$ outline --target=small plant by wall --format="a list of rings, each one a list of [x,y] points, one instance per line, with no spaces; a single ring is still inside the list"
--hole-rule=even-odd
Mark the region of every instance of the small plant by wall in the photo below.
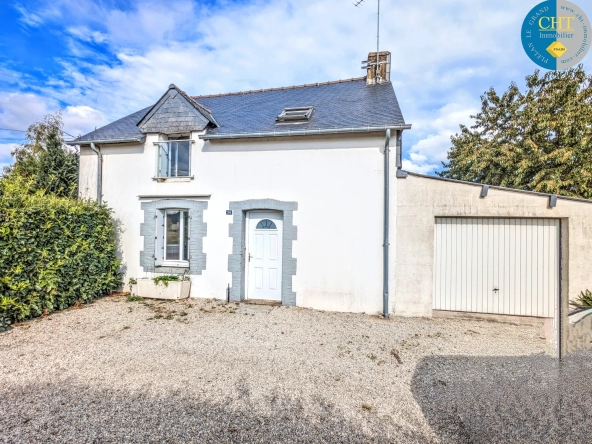
[[[571,302],[571,305],[577,308],[581,309],[588,308],[592,308],[592,293],[590,290],[586,290],[581,292],[579,297],[574,301]]]
[[[120,263],[116,255],[116,243],[115,230],[110,210],[93,202],[30,191],[28,181],[21,178],[0,181],[0,330],[6,329],[9,323],[17,322],[41,315],[45,311],[50,312],[67,308],[78,302],[85,303],[110,293],[121,285]]]
[[[154,278],[153,279],[155,285],[159,285],[159,283],[163,283],[167,287],[169,282],[173,282],[184,281],[189,280],[189,277],[185,275],[164,275],[162,276],[158,276]]]

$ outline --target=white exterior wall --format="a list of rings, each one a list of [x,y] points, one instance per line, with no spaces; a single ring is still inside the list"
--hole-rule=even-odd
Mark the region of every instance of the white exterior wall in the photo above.
[[[79,169],[79,178],[78,183],[79,193],[82,197],[96,199],[97,195],[96,187],[97,185],[97,174],[98,170],[97,161],[98,163],[97,156],[90,148],[80,148]]]
[[[121,231],[120,240],[123,261],[126,272],[125,278],[151,276],[140,267],[140,253],[143,249],[143,238],[140,234],[140,224],[144,221],[139,195],[171,196],[178,195],[211,195],[203,216],[208,228],[203,243],[207,257],[206,268],[202,275],[192,277],[191,297],[226,298],[226,286],[231,282],[231,274],[228,270],[228,258],[232,251],[232,238],[228,235],[232,217],[225,214],[230,202],[254,199],[272,199],[298,203],[298,209],[294,213],[294,224],[297,228],[297,239],[293,245],[293,255],[297,260],[297,271],[292,283],[298,306],[327,310],[375,313],[382,311],[383,160],[384,135],[257,139],[219,142],[203,142],[194,132],[190,173],[196,178],[189,182],[159,183],[153,180],[156,160],[156,134],[149,134],[144,145],[103,145],[103,199],[113,210]],[[96,155],[86,147],[81,150],[80,171],[81,195],[92,198],[96,196]],[[391,182],[391,213],[393,232],[396,209],[396,182],[393,171]],[[394,284],[394,241],[390,241],[393,248],[391,264],[391,288]],[[394,166],[394,150],[390,160]]]

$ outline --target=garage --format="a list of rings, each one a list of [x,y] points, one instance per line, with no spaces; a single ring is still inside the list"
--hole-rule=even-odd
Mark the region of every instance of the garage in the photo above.
[[[560,220],[548,218],[488,218],[466,217],[437,217],[435,221],[434,238],[434,274],[433,309],[468,312],[526,316],[549,318],[554,316],[555,305],[560,295]]]

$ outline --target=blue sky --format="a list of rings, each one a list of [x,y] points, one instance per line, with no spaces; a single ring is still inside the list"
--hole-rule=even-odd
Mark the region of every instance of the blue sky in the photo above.
[[[151,104],[174,82],[190,94],[208,94],[333,80],[361,76],[360,62],[376,45],[376,0],[368,0],[356,9],[350,0],[203,1],[177,0],[157,1],[79,0],[0,1],[0,128],[23,130],[47,113],[62,109],[66,132],[77,136]],[[439,167],[450,145],[449,139],[480,105],[479,97],[487,88],[506,89],[512,80],[523,86],[523,78],[537,67],[523,53],[520,41],[520,28],[525,15],[539,1],[431,0],[381,0],[381,48],[392,51],[392,80],[406,120],[415,126],[404,135],[405,168],[429,174]],[[22,132],[0,130],[0,164],[10,164],[10,150],[23,136]],[[587,1],[578,4],[587,11]]]

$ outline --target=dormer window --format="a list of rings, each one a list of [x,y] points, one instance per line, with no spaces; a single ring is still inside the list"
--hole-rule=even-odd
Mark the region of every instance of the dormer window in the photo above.
[[[190,177],[191,146],[192,142],[187,136],[181,136],[171,140],[171,138],[167,141],[156,142],[158,151],[157,170],[157,178]]]
[[[312,115],[314,108],[311,106],[307,107],[285,108],[281,114],[276,118],[276,123],[307,123]]]

